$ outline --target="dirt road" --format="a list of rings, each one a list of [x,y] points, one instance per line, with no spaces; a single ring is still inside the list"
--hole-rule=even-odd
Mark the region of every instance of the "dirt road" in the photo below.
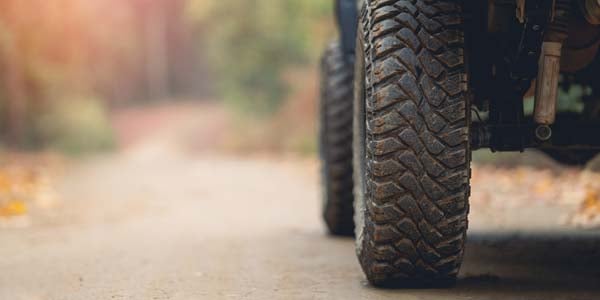
[[[571,231],[558,225],[557,220],[564,206],[535,206],[512,210],[473,207],[470,239],[464,267],[456,288],[444,290],[411,290],[375,289],[366,283],[356,261],[352,240],[326,237],[319,216],[319,194],[316,163],[311,160],[274,158],[239,158],[207,152],[190,154],[180,146],[183,136],[163,128],[121,153],[79,162],[68,169],[58,188],[62,206],[53,217],[33,222],[28,228],[0,230],[0,299],[12,300],[117,299],[445,299],[600,299],[600,236],[593,232]],[[191,122],[184,126],[197,127],[197,123]]]

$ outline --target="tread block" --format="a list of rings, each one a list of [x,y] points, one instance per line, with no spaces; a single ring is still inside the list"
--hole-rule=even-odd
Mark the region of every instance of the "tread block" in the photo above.
[[[437,138],[431,133],[427,131],[421,133],[420,138],[427,149],[429,153],[434,154],[432,155],[437,155],[443,152],[446,148],[446,146]]]
[[[392,33],[400,29],[403,24],[400,23],[393,19],[386,19],[381,21],[374,25],[373,30],[373,34],[375,38],[380,37],[389,33]],[[398,19],[402,19],[401,15],[406,15],[406,13],[401,13]]]
[[[444,46],[444,44],[437,38],[429,34],[427,31],[423,30],[419,30],[418,34],[417,34],[420,41],[423,46],[429,50],[433,52],[439,52]]]
[[[400,238],[404,235],[393,226],[391,225],[377,225],[379,226],[375,226],[373,233],[373,241],[376,243],[384,243],[396,240]]]
[[[429,154],[427,153],[422,153],[420,159],[421,162],[425,168],[427,174],[428,174],[433,177],[438,177],[446,171],[445,167],[443,166]]]
[[[446,153],[441,156],[440,157],[440,161],[448,167],[451,168],[456,168],[460,166],[465,165],[467,162],[466,151],[465,149],[460,149],[458,150]]]
[[[419,60],[420,62],[423,66],[425,73],[431,77],[436,78],[440,77],[441,75],[445,70],[445,69],[439,61],[435,58],[427,51],[422,51],[420,55],[419,56]],[[443,52],[446,53],[448,52]]]
[[[451,131],[440,135],[440,138],[447,144],[451,147],[454,147],[464,143],[468,142],[468,129],[466,128],[458,128],[456,129]]]
[[[398,159],[402,164],[404,166],[413,173],[418,175],[416,176],[421,176],[424,172],[423,167],[416,155],[412,152],[410,151],[406,151],[399,156]]]
[[[449,50],[444,52],[440,54],[435,55],[435,56],[439,61],[437,64],[439,65],[439,63],[440,62],[444,63],[447,67],[452,68],[463,65],[464,63],[464,57],[463,50],[461,49],[455,49],[453,50]]]
[[[410,101],[406,101],[401,104],[398,110],[404,119],[408,121],[407,125],[409,125],[416,130],[420,132],[424,129],[425,125],[425,121],[421,118],[419,110],[414,102]],[[408,135],[406,138],[409,139]]]
[[[429,3],[427,3],[423,1],[417,1],[416,6],[421,14],[424,14],[428,16],[433,16],[438,13],[438,9],[434,6]]]
[[[424,92],[425,97],[428,102],[434,107],[438,107],[443,104],[447,97],[446,93],[439,87],[427,76],[423,76],[420,82],[420,84]]]
[[[407,274],[413,274],[415,271],[415,267],[413,263],[408,259],[404,258],[398,258],[393,264],[397,269],[402,270],[402,273]]]
[[[417,78],[412,74],[408,73],[404,73],[398,82],[403,90],[415,103],[419,103],[422,97],[420,94],[417,82]]]
[[[396,85],[390,84],[377,91],[372,98],[372,103],[370,109],[374,110],[378,110],[383,109],[399,102],[408,99],[408,96]]]
[[[414,51],[418,51],[420,47],[420,42],[418,38],[415,33],[408,28],[404,27],[399,32],[397,36],[398,36],[400,40],[401,40],[409,47]]]
[[[467,171],[460,171],[462,172],[457,172],[446,177],[439,179],[438,180],[439,183],[443,185],[446,189],[451,190],[459,190],[464,188],[468,183],[468,175]]]
[[[441,30],[442,28],[442,24],[438,23],[438,22],[431,18],[429,18],[423,14],[418,14],[417,19],[419,22],[424,28],[426,30],[429,32],[437,32]]]
[[[414,76],[418,76],[420,72],[420,67],[416,56],[414,52],[409,48],[402,48],[397,54],[399,59],[402,63],[404,67],[408,69]]]
[[[411,3],[406,1],[395,1],[395,6],[401,10],[402,11],[410,13],[412,15],[416,15],[418,11],[416,7]]]
[[[402,256],[412,261],[415,261],[418,257],[417,249],[416,248],[414,242],[409,239],[405,238],[403,238],[394,243],[394,247],[400,252]]]
[[[423,218],[423,216],[422,212],[415,199],[415,198],[409,195],[404,195],[398,200],[398,204],[402,210],[417,219]]]
[[[375,161],[369,162],[369,168],[373,175],[380,177],[389,176],[403,171],[406,169],[396,161],[391,159],[383,161]]]
[[[396,57],[390,56],[381,61],[376,62],[373,73],[375,80],[379,81],[383,81],[397,74],[402,72],[403,68],[402,68],[400,63]]]
[[[433,202],[428,200],[429,199],[420,199],[422,200],[418,202],[418,204],[425,217],[429,222],[436,223],[440,222],[445,216],[444,212],[439,209]]]
[[[423,194],[418,181],[416,177],[412,174],[407,172],[398,179],[398,182],[402,187],[411,192],[412,196],[416,198],[420,198]]]
[[[374,134],[384,134],[388,132],[392,131],[408,126],[408,123],[404,119],[400,118],[398,112],[393,111],[381,116],[372,119],[367,122],[367,129],[371,131]]]
[[[435,201],[441,199],[445,194],[445,189],[429,177],[425,176],[421,179],[421,183],[425,192],[429,197],[431,199]]]
[[[403,217],[405,214],[392,203],[382,204],[384,205],[378,205],[372,202],[367,205],[369,210],[373,216],[374,221],[377,223],[393,222]]]
[[[452,123],[460,120],[464,120],[466,117],[466,103],[462,102],[457,102],[457,103],[449,105],[440,110],[440,114],[445,117],[448,121]]]
[[[427,101],[423,101],[421,105],[420,109],[424,116],[428,129],[433,133],[439,133],[448,126],[447,122],[437,113],[431,109]]]
[[[424,261],[430,264],[438,261],[442,258],[440,254],[436,251],[424,241],[420,240],[417,244],[417,249]],[[436,274],[438,272],[437,271],[433,269],[429,266]]]
[[[409,28],[414,32],[415,31],[416,31],[419,26],[419,22],[414,18],[414,16],[408,13],[404,12],[401,12],[396,18],[400,23]]]
[[[400,132],[399,136],[402,141],[416,153],[420,153],[424,150],[424,146],[419,136],[415,130],[410,127],[405,129]],[[416,160],[416,155],[415,158]]]
[[[404,218],[397,224],[397,228],[407,237],[413,241],[418,241],[421,237],[417,225],[409,218]]]
[[[403,193],[404,189],[401,187],[392,182],[383,183],[379,183],[371,181],[370,183],[374,198],[383,199],[395,196]]]
[[[406,148],[398,139],[389,137],[391,138],[387,138],[378,140],[374,140],[369,143],[368,148],[372,154],[376,155],[381,156],[395,152]]]
[[[373,15],[372,19],[373,18],[374,22],[377,22],[386,19],[392,18],[399,13],[399,10],[393,6],[389,5],[381,7],[374,11]]]
[[[457,254],[461,252],[464,245],[464,237],[461,235],[459,235],[454,238],[443,241],[437,245],[436,246],[438,252],[444,255],[453,255]]]
[[[451,215],[459,214],[465,210],[467,206],[465,200],[464,200],[462,195],[456,195],[437,201],[436,203],[446,214]]]
[[[383,39],[380,39],[374,43],[375,48],[379,56],[381,56],[392,51],[402,47],[402,43],[401,42],[398,38],[394,37],[387,37]],[[386,70],[389,70],[389,68],[393,68],[394,66],[393,64],[387,65],[386,63]],[[386,77],[390,75],[392,74],[387,74]]]
[[[378,260],[394,260],[397,255],[397,253],[393,246],[389,245],[376,245],[378,246],[374,246],[374,250],[373,257],[374,258]]]

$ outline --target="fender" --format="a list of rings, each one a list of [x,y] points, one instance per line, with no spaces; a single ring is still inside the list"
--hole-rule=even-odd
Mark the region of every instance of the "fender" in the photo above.
[[[356,0],[336,0],[336,14],[338,26],[340,34],[341,44],[346,58],[349,61],[353,62],[355,53],[358,18],[358,5]]]

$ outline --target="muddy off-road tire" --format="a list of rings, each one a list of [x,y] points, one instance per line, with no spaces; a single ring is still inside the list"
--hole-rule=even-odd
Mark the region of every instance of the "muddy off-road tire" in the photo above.
[[[460,1],[420,0],[367,0],[361,12],[356,66],[354,123],[355,216],[358,258],[369,281],[376,286],[446,286],[454,282],[461,266],[466,238],[471,154],[469,140],[470,111],[467,94],[467,81],[464,60],[464,39]]]
[[[354,235],[353,211],[352,146],[352,116],[353,94],[353,65],[344,58],[340,44],[336,42],[331,44],[325,53],[322,60],[320,114],[320,151],[322,163],[323,207],[323,217],[329,231],[332,235],[349,236]]]

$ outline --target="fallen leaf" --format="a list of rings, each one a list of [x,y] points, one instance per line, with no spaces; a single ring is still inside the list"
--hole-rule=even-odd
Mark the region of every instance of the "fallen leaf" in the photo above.
[[[25,215],[27,212],[27,206],[25,202],[21,200],[12,200],[8,202],[0,207],[0,217],[12,217]]]

